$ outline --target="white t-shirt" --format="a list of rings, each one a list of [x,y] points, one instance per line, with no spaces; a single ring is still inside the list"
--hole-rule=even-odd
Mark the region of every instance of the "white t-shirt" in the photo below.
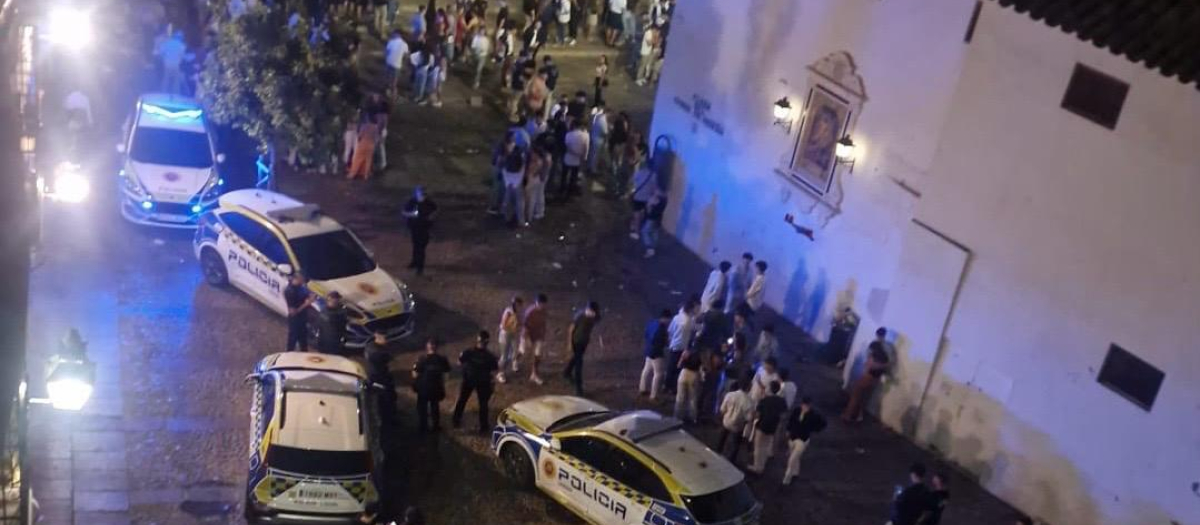
[[[577,129],[568,133],[564,140],[566,151],[563,160],[564,165],[573,167],[580,166],[587,152],[590,142],[590,138],[587,132],[581,129]]]
[[[558,7],[557,19],[561,23],[568,23],[571,18],[571,4],[569,0],[560,0]]]
[[[779,395],[784,398],[785,401],[789,410],[792,408],[798,391],[797,385],[789,380],[782,383],[780,393]]]
[[[720,413],[723,415],[722,424],[725,429],[735,432],[741,432],[753,413],[756,407],[755,403],[747,393],[739,389],[730,392],[725,395],[720,407]]]
[[[623,14],[626,8],[627,3],[626,0],[609,0],[609,9],[611,13],[619,15]]]
[[[654,51],[654,40],[656,35],[655,31],[646,30],[642,40],[640,52],[641,56],[648,56]]]
[[[753,379],[750,395],[756,403],[764,398],[769,394],[770,383],[780,381],[779,375],[774,372],[767,372],[766,367],[760,367]]]
[[[502,171],[504,182],[506,187],[513,188],[520,187],[524,176],[524,169],[516,171],[509,171],[506,169]]]
[[[409,47],[402,37],[394,37],[387,42],[386,49],[386,62],[389,67],[398,70],[402,68],[404,56],[409,53]]]
[[[476,32],[471,43],[472,52],[478,57],[485,57],[489,54],[491,46],[490,40],[483,30],[481,30]]]

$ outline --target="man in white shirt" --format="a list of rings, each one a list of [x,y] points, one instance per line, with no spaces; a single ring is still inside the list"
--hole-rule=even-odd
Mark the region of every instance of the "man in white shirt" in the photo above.
[[[766,278],[765,273],[768,267],[765,261],[760,260],[755,262],[756,273],[746,293],[746,303],[750,310],[749,314],[752,315],[762,307],[765,299],[765,288]]]
[[[651,23],[656,27],[661,28],[666,25],[669,20],[670,10],[667,0],[653,0],[649,12]]]
[[[701,312],[704,313],[711,309],[713,303],[718,300],[725,298],[727,285],[727,275],[732,266],[731,262],[723,261],[710,274],[701,297]]]
[[[476,31],[470,44],[472,53],[476,64],[476,68],[473,86],[474,89],[478,89],[480,85],[482,74],[489,57],[491,49],[491,40],[487,35],[485,30],[481,30]]]
[[[758,370],[753,378],[750,393],[752,399],[756,403],[766,397],[769,391],[769,385],[773,382],[780,382],[780,377],[777,371],[777,362],[775,358],[768,358]]]
[[[673,392],[676,387],[680,371],[679,364],[681,356],[690,345],[695,331],[695,319],[699,305],[697,299],[691,299],[683,305],[671,321],[668,327],[668,334],[669,338],[668,347],[669,352],[668,359],[669,368],[666,388]]]
[[[385,59],[387,72],[387,88],[389,92],[393,92],[397,89],[397,85],[404,61],[410,50],[408,45],[401,35],[399,30],[392,31],[392,33],[386,45]]]
[[[655,27],[650,27],[644,32],[640,49],[636,80],[637,86],[644,86],[649,78],[654,61],[653,57],[659,44],[659,30]]]
[[[775,333],[775,326],[772,324],[766,324],[763,328],[757,340],[754,350],[754,358],[755,366],[759,366],[769,358],[774,357],[779,347],[779,343]]]
[[[565,152],[563,159],[563,183],[560,196],[564,201],[569,199],[571,193],[578,189],[580,169],[589,152],[590,144],[590,137],[586,129],[586,124],[581,121],[577,121],[573,123],[573,129],[566,136],[564,140]]]
[[[590,143],[588,159],[588,171],[592,174],[599,174],[598,169],[601,155],[606,151],[605,143],[609,133],[609,126],[608,115],[603,101],[598,101],[596,106],[593,110],[591,116]]]
[[[736,388],[727,393],[722,400],[719,410],[722,417],[722,430],[716,450],[718,454],[725,454],[726,442],[732,436],[732,449],[728,454],[728,460],[736,465],[736,458],[742,444],[742,439],[746,426],[755,411],[755,403],[749,395],[750,383],[738,384]]]
[[[556,17],[557,25],[557,39],[556,43],[560,45],[566,44],[573,45],[576,43],[574,39],[567,41],[567,34],[570,24],[572,16],[572,4],[571,0],[556,0],[556,7],[557,13]]]
[[[745,300],[745,294],[752,280],[752,267],[754,259],[753,253],[745,252],[739,262],[728,275],[728,280],[726,298],[726,313],[731,314],[742,305]]]
[[[790,379],[790,369],[784,368],[779,370],[779,376],[781,383],[780,397],[783,397],[787,405],[789,412],[792,408],[798,392],[798,387],[796,383]]]
[[[608,27],[606,35],[606,41],[609,46],[616,45],[617,38],[624,32],[623,19],[627,4],[626,0],[608,0],[609,12],[607,23]]]

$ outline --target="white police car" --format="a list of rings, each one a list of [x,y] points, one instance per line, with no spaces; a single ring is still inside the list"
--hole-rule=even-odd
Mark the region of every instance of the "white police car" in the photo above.
[[[194,251],[207,282],[217,286],[232,284],[281,315],[286,315],[287,309],[283,294],[292,271],[301,271],[309,280],[309,288],[321,298],[336,290],[342,297],[350,319],[346,335],[347,347],[361,347],[377,332],[382,332],[392,341],[412,333],[415,302],[406,285],[380,268],[355,235],[312,205],[305,205],[285,195],[264,190],[247,189],[229,192],[221,196],[215,209],[201,216],[194,240]],[[319,300],[314,307],[318,310],[324,305]],[[320,323],[310,322],[309,326],[315,328]]]
[[[343,357],[309,353],[277,353],[265,357],[247,378],[254,386],[251,420],[248,475],[244,512],[249,523],[368,523],[363,519],[377,513],[383,456],[379,441],[379,423],[371,390],[361,366]]]
[[[590,523],[602,525],[650,524],[657,525],[757,525],[761,507],[746,484],[742,473],[731,463],[683,430],[681,421],[650,411],[617,412],[587,399],[567,396],[544,396],[519,402],[502,412],[492,436],[492,448],[499,457],[508,477],[523,487],[536,487]]]
[[[213,206],[222,191],[223,183],[215,165],[224,159],[215,149],[215,143],[200,106],[195,100],[168,94],[145,94],[138,99],[134,113],[126,124],[125,135],[118,149],[124,156],[119,174],[120,204],[121,213],[129,221],[140,224],[188,228],[194,227],[198,216]]]

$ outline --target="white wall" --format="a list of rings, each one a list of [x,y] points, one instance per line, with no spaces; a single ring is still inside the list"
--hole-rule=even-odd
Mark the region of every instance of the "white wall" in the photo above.
[[[865,309],[874,290],[874,317],[867,315],[867,324],[878,321],[900,248],[901,226],[911,214],[912,197],[883,174],[920,183],[933,157],[966,49],[961,40],[974,3],[969,0],[923,0],[919,2],[879,2],[875,0],[691,0],[678,3],[667,61],[657,97],[652,136],[667,135],[673,139],[683,165],[674,178],[666,228],[709,262],[734,261],[747,249],[771,265],[767,303],[804,328],[823,337],[836,304],[854,304]],[[792,149],[797,134],[772,125],[772,102],[786,95],[796,106],[805,99],[808,65],[835,51],[850,51],[865,81],[868,100],[853,133],[861,153],[853,174],[844,176],[844,213],[816,232],[816,243],[803,238],[782,222],[785,213],[797,214],[799,222],[814,226],[819,218],[804,213],[813,203],[801,189],[775,172]],[[725,127],[721,136],[702,126],[673,102],[676,96],[690,103],[696,94],[712,102],[710,117]],[[697,291],[706,276],[696,275]]]
[[[1200,480],[1200,270],[1200,91],[1021,15],[986,2],[924,195],[916,208],[916,217],[970,247],[974,256],[948,334],[946,358],[925,408],[919,440],[931,443],[980,475],[985,486],[1000,496],[1057,524],[1135,524],[1200,523],[1200,496],[1192,494],[1191,483]],[[1077,61],[1132,84],[1116,129],[1111,131],[1059,108],[1066,85]],[[1095,382],[1109,344],[1119,344],[1167,373],[1153,411],[1146,413]]]
[[[772,264],[768,304],[822,339],[836,305],[852,304],[865,315],[860,339],[878,324],[926,309],[936,318],[923,327],[890,326],[900,332],[898,374],[883,390],[881,419],[973,471],[988,489],[1024,510],[1058,525],[1200,524],[1200,499],[1189,486],[1200,479],[1200,234],[1200,92],[1020,14],[986,1],[972,44],[961,42],[974,2],[967,0],[748,0],[691,0],[680,2],[657,104],[652,136],[671,136],[682,163],[673,182],[667,227],[707,261],[733,260],[746,249]],[[853,174],[843,173],[843,211],[807,241],[782,224],[783,213],[796,213],[801,223],[820,226],[818,216],[803,213],[813,201],[775,172],[796,140],[771,122],[771,102],[782,96],[802,102],[810,63],[842,49],[855,58],[869,98],[852,133],[861,153]],[[958,301],[940,345],[930,333],[944,320],[946,296],[950,281],[899,270],[921,264],[921,254],[903,250],[914,217],[972,251]],[[1083,62],[1133,85],[1115,131],[1103,128],[1059,108],[1074,63]],[[1094,380],[1110,343],[1117,343],[1166,372],[1166,380],[1151,413],[1135,407]],[[675,97],[691,102],[694,94],[711,100],[710,118],[724,126],[723,136],[710,131],[674,104]],[[901,179],[923,195],[918,199],[893,182]]]

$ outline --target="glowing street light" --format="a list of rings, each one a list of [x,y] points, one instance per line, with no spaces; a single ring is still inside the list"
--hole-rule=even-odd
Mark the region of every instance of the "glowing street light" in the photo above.
[[[52,192],[46,193],[48,197],[56,201],[73,204],[85,201],[90,195],[91,188],[89,179],[82,173],[81,166],[68,162],[64,162],[55,167]]]
[[[47,399],[35,401],[47,402],[57,410],[80,411],[86,404],[94,391],[95,373],[95,364],[88,359],[86,353],[86,342],[82,340],[77,330],[72,329],[63,340],[59,353],[50,358],[50,366],[47,376]]]
[[[78,50],[91,43],[93,36],[93,30],[90,11],[71,7],[60,7],[50,11],[46,31],[46,39],[52,43],[74,51]]]

